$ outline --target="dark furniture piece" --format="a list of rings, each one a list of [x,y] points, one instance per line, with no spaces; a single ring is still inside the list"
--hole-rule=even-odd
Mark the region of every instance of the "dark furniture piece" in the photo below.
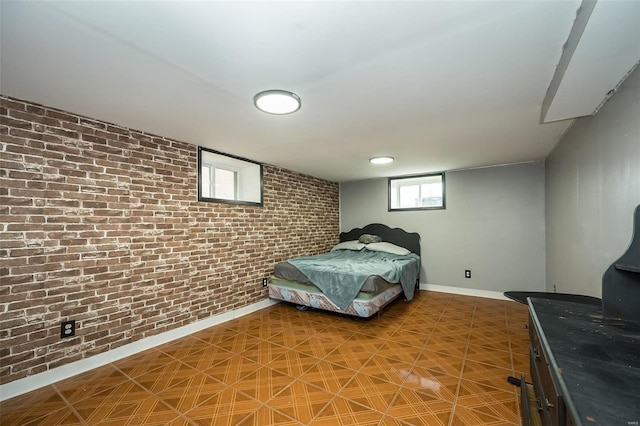
[[[527,387],[523,387],[523,425],[533,424],[536,415],[544,425],[632,425],[640,421],[640,323],[605,318],[600,308],[593,305],[534,298],[529,300],[530,368],[535,394],[536,407],[524,407],[527,397]]]
[[[602,302],[599,306],[580,296],[565,297],[542,293],[540,299],[534,294],[529,297],[530,370],[534,395],[527,394],[532,390],[521,377],[523,425],[638,425],[640,421],[640,205],[634,212],[634,231],[631,243],[627,251],[607,269],[602,280]]]
[[[619,318],[633,321],[640,322],[640,205],[636,207],[634,217],[634,231],[631,243],[627,251],[607,269],[603,277],[602,284],[603,314],[608,317]]]
[[[603,300],[592,296],[561,293],[542,292],[524,291],[508,291],[503,293],[506,297],[523,304],[527,304],[527,298],[539,298],[557,300],[596,305],[601,306]]]

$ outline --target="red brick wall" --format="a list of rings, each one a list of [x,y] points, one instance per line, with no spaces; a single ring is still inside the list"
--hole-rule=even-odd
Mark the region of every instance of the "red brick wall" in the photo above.
[[[264,208],[197,202],[197,146],[153,135],[23,101],[0,97],[0,233],[0,383],[6,383],[265,299],[267,294],[260,281],[271,273],[274,263],[292,256],[326,251],[337,242],[339,223],[337,184],[265,164],[264,169]],[[76,337],[60,340],[60,321],[75,318],[78,328]]]

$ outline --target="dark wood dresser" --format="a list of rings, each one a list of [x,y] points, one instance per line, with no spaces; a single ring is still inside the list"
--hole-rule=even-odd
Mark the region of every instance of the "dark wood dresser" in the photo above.
[[[601,306],[535,298],[529,299],[530,369],[535,395],[527,397],[527,391],[531,391],[530,387],[522,385],[523,415],[523,424],[564,425],[638,425],[640,421],[640,323],[603,317]],[[533,401],[533,408],[526,404],[527,400]]]

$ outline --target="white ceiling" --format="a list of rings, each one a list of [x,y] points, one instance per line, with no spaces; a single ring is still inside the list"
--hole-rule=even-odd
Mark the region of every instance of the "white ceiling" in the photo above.
[[[343,181],[538,160],[547,156],[570,125],[569,120],[540,124],[541,106],[575,19],[580,1],[295,2],[18,2],[1,0],[1,60],[0,89],[3,94],[39,103],[335,181]],[[302,109],[293,115],[275,116],[262,113],[253,106],[252,96],[265,89],[291,89],[302,98]],[[392,165],[371,166],[367,159],[380,154],[397,158]]]

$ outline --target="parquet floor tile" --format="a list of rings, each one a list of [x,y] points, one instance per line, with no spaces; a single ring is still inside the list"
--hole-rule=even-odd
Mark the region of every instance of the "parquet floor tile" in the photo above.
[[[198,406],[218,393],[226,389],[227,385],[203,373],[197,373],[182,381],[155,394],[170,406],[179,412],[184,413]]]
[[[419,367],[428,368],[433,371],[437,371],[443,374],[453,375],[458,376],[462,369],[464,360],[465,359],[451,356],[444,356],[438,352],[425,349],[421,353],[414,364]]]
[[[54,388],[49,386],[11,399],[3,402],[1,406],[0,417],[2,425],[18,426],[28,424],[61,424],[62,419],[74,419],[68,415],[71,411],[67,404]]]
[[[381,421],[379,422],[378,426],[411,426],[410,424],[399,420],[389,415],[385,415]]]
[[[320,339],[333,342],[334,344],[338,345],[343,343],[350,339],[356,332],[353,330],[349,330],[342,328],[334,326],[328,326],[319,331],[315,333],[314,337]]]
[[[260,368],[261,364],[252,361],[239,355],[235,355],[221,362],[206,370],[205,373],[228,385],[232,384]]]
[[[274,335],[269,341],[275,344],[288,348],[292,348],[309,339],[310,336],[309,333],[304,330],[290,329],[292,330],[285,330],[280,333]]]
[[[1,419],[1,424],[4,425],[26,426],[31,425],[83,425],[85,424],[70,408],[65,405],[64,407],[53,411],[41,412],[43,411],[27,411],[19,414],[17,413],[2,414]]]
[[[405,329],[400,328],[389,337],[387,341],[395,343],[405,344],[417,347],[418,348],[422,348],[429,338],[429,335],[403,330]]]
[[[234,337],[238,332],[235,330],[227,328],[222,326],[213,327],[194,333],[193,337],[197,338],[203,341],[211,344],[215,344],[229,339]]]
[[[310,368],[310,369],[300,376],[300,379],[317,387],[332,393],[336,393],[342,389],[352,378],[355,373],[355,371],[342,365],[322,360]]]
[[[275,360],[282,355],[290,351],[290,349],[280,345],[267,341],[261,341],[256,345],[242,352],[242,356],[253,361],[263,365],[267,364]]]
[[[449,424],[453,403],[436,398],[430,395],[406,388],[402,388],[393,402],[387,411],[387,414],[396,419],[412,425],[445,426]]]
[[[160,346],[157,349],[170,356],[177,359],[180,359],[191,354],[200,352],[211,347],[209,343],[191,336],[189,336],[176,340]]]
[[[424,348],[408,344],[391,341],[384,341],[376,353],[376,355],[383,356],[386,358],[404,363],[413,364],[417,359]]]
[[[176,359],[156,349],[152,349],[117,361],[113,365],[115,366],[126,375],[133,378],[153,372],[155,370],[164,368],[164,365],[175,361]]]
[[[239,426],[298,426],[303,424],[267,406],[262,406],[249,416],[236,425]]]
[[[400,385],[404,383],[408,376],[412,367],[412,363],[406,363],[379,355],[376,354],[371,357],[362,367],[359,371],[373,377],[392,383]]]
[[[388,382],[379,378],[374,377],[364,373],[357,373],[350,382],[345,385],[338,395],[351,400],[357,403],[378,411],[384,412],[392,401],[396,394],[400,389],[400,385]]]
[[[177,417],[179,413],[175,412],[167,405],[140,386],[131,381],[84,399],[74,404],[73,407],[83,420],[90,424],[99,424],[103,422],[126,424],[142,424],[154,422],[158,419],[171,420]],[[137,419],[137,422],[129,423],[129,419]]]
[[[132,380],[117,369],[110,365],[107,365],[56,383],[54,386],[61,395],[72,404],[81,400],[116,386]]]
[[[324,408],[335,395],[301,380],[297,380],[285,388],[267,403],[268,406],[304,424],[310,423],[313,418],[324,409]]]
[[[265,402],[269,400],[284,388],[292,383],[296,379],[280,371],[272,369],[268,367],[262,367],[234,384],[235,388],[260,401]]]
[[[169,389],[175,385],[192,376],[199,373],[197,370],[178,361],[174,361],[163,365],[163,368],[156,369],[146,374],[138,376],[133,380],[152,393],[156,393],[165,389]]]
[[[234,353],[241,353],[257,345],[259,341],[256,338],[246,334],[241,333],[234,336],[228,339],[222,341],[215,344],[218,347]]]
[[[215,345],[210,345],[209,348],[180,357],[179,361],[199,371],[203,371],[215,365],[227,360],[237,354],[221,348]]]
[[[511,352],[493,349],[489,349],[485,346],[478,346],[469,344],[466,355],[467,360],[502,368],[510,369],[511,362]]]
[[[324,359],[333,363],[341,365],[354,370],[358,370],[372,357],[375,351],[371,351],[361,345],[353,344],[346,342],[325,356]]]
[[[339,343],[331,340],[325,340],[315,336],[305,340],[299,344],[294,347],[296,351],[319,358],[322,358],[334,350],[339,346]]]
[[[183,415],[190,421],[198,425],[234,426],[250,416],[262,406],[260,402],[234,388],[227,388],[227,389],[212,396],[197,407],[188,411]]]
[[[294,377],[299,377],[320,361],[321,359],[295,350],[289,350],[266,365],[269,367]]]
[[[464,358],[466,355],[468,343],[464,341],[454,340],[447,340],[440,337],[432,336],[427,343],[424,348],[424,349],[438,353],[447,356],[451,356],[459,358]]]
[[[353,401],[338,396],[333,399],[318,415],[310,424],[316,426],[377,426],[381,420],[384,414],[380,412],[359,404]]]
[[[403,387],[428,395],[434,398],[446,401],[453,403],[457,394],[460,380],[458,376],[447,375],[424,368],[414,366],[409,372],[406,379],[403,384]]]

